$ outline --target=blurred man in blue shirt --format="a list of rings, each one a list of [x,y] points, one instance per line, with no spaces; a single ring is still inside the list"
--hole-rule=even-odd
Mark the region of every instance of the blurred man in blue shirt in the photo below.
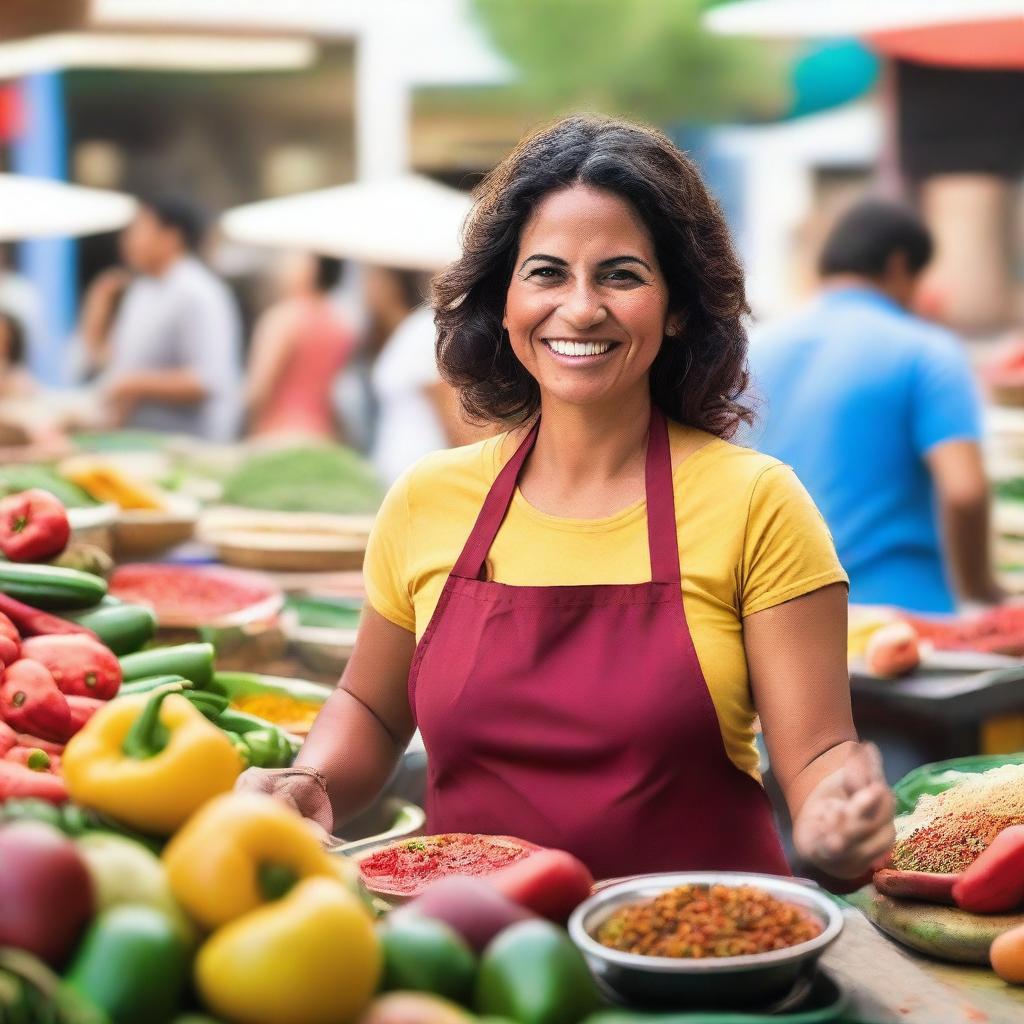
[[[952,612],[956,602],[992,602],[1004,597],[989,570],[988,490],[980,449],[980,407],[969,363],[956,336],[908,312],[918,279],[932,254],[932,237],[915,213],[902,205],[874,199],[859,202],[841,219],[826,242],[819,264],[825,287],[806,311],[753,337],[750,364],[758,416],[752,444],[792,466],[821,510],[851,581],[851,603],[894,604],[922,612]]]

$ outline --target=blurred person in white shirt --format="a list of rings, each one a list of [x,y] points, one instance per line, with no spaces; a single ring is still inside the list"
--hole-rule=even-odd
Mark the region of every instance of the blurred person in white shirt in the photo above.
[[[98,373],[96,381],[117,425],[137,429],[191,434],[220,442],[234,438],[240,420],[241,324],[231,290],[197,258],[204,227],[202,215],[191,202],[174,196],[140,200],[139,212],[120,238],[122,257],[134,276],[117,268],[103,273],[92,283],[83,303],[79,332],[89,373]]]
[[[441,380],[435,356],[436,335],[432,310],[422,302],[427,289],[424,276],[415,272],[383,267],[368,267],[364,275],[365,302],[370,316],[371,346],[375,340],[380,349],[370,372],[371,389],[377,406],[371,459],[382,480],[389,486],[414,462],[433,451],[469,442],[480,435],[461,418],[454,390]]]

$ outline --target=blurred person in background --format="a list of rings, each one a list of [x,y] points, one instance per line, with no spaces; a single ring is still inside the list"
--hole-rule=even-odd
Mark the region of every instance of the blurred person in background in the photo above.
[[[11,315],[17,322],[22,338],[25,361],[28,362],[32,354],[41,351],[45,329],[42,311],[42,300],[37,288],[30,280],[14,270],[9,246],[0,245],[0,310]]]
[[[21,399],[31,397],[37,390],[36,384],[25,366],[25,346],[24,331],[18,318],[7,312],[0,311],[0,399]]]
[[[331,392],[336,377],[350,359],[356,346],[353,331],[329,296],[342,278],[342,263],[338,259],[305,253],[290,253],[281,260],[276,287],[281,298],[261,316],[255,327],[245,389],[245,405],[250,436],[303,435],[332,440],[337,434]]]
[[[370,319],[370,346],[378,352],[370,372],[370,384],[377,411],[370,457],[382,480],[389,485],[424,454],[468,442],[473,431],[461,418],[454,390],[440,378],[435,352],[436,333],[431,309],[423,303],[426,288],[421,273],[376,266],[367,268],[364,278],[364,296]]]
[[[95,380],[117,426],[195,435],[214,441],[230,441],[235,435],[239,420],[240,322],[235,302],[227,286],[196,256],[203,237],[204,218],[195,205],[178,196],[141,199],[139,211],[120,237],[121,253],[133,276],[117,268],[100,275],[90,287],[83,302],[79,333],[88,375],[98,374]]]
[[[792,466],[814,499],[832,533],[841,562],[850,576],[850,603],[894,604],[920,612],[953,612],[956,602],[992,604],[1005,596],[993,578],[989,558],[989,496],[980,447],[980,402],[970,366],[958,337],[909,313],[921,275],[931,258],[934,244],[926,226],[912,210],[896,203],[869,198],[854,205],[839,221],[826,241],[819,263],[824,288],[808,310],[753,336],[749,357],[753,387],[761,405],[754,446]]]

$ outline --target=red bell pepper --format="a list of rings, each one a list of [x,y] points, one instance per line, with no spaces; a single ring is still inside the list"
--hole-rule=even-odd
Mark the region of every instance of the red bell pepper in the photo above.
[[[63,754],[65,743],[44,739],[40,737],[25,733],[17,733],[17,744],[24,747],[41,749],[52,756]]]
[[[59,757],[52,756],[40,748],[36,747],[28,747],[16,746],[3,755],[4,760],[21,764],[35,771],[47,771],[56,773],[59,768],[60,761]]]
[[[4,722],[0,720],[0,756],[4,755],[13,748],[19,745],[19,741],[17,733],[8,725]]]
[[[70,537],[70,525],[64,505],[53,495],[43,489],[31,489],[0,499],[0,549],[9,560],[16,562],[39,562],[54,558],[64,550]]]
[[[68,738],[71,724],[71,714],[66,697],[60,691],[46,667],[28,659],[21,659],[5,669],[0,687],[0,717],[16,730],[29,731],[44,738],[62,742]]]
[[[1003,913],[1011,911],[1024,904],[1024,824],[1003,829],[992,842],[963,873],[952,889],[954,900],[961,909],[976,913]]]
[[[76,695],[66,695],[71,719],[68,738],[78,732],[99,709],[106,705],[107,701],[103,699],[87,697]]]
[[[23,765],[0,758],[0,803],[11,798],[37,798],[56,804],[64,803],[70,798],[63,779],[47,771],[37,771]]]
[[[60,690],[65,694],[106,700],[116,695],[121,683],[122,671],[117,657],[103,644],[89,637],[73,635],[31,637],[24,641],[21,648],[23,657],[32,659],[46,666]]]
[[[594,880],[588,868],[572,854],[561,850],[544,848],[521,860],[483,877],[486,882],[507,898],[541,916],[557,922],[565,922],[576,907],[590,896]]]
[[[20,655],[20,636],[13,622],[4,614],[0,612],[0,668],[17,660]]]
[[[0,592],[0,611],[13,622],[22,636],[69,634],[82,634],[97,639],[96,634],[91,630],[78,624],[47,613],[19,601]]]

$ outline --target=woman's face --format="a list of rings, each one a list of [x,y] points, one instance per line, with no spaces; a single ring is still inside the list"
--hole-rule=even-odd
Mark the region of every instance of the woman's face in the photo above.
[[[668,316],[668,287],[656,258],[654,243],[642,221],[629,202],[607,191],[576,185],[549,194],[540,202],[521,233],[512,279],[507,294],[503,321],[516,357],[537,381],[543,398],[581,405],[619,401],[648,388],[647,376],[666,334],[678,330],[677,318]]]

